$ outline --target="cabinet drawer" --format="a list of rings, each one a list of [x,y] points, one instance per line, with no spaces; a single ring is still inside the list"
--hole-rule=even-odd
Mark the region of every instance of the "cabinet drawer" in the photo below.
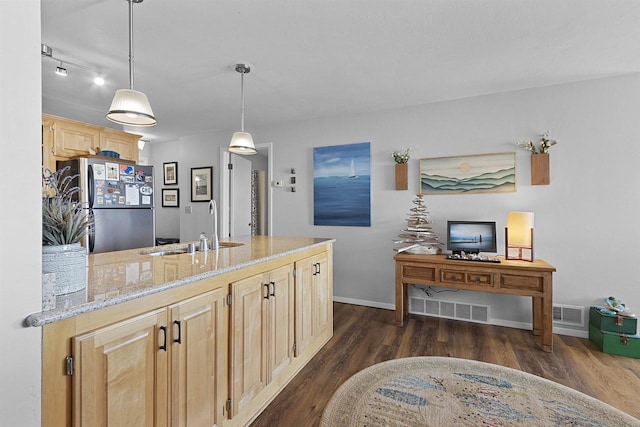
[[[492,274],[484,272],[467,272],[452,270],[446,270],[442,269],[440,276],[440,281],[443,283],[461,283],[473,285],[486,286],[492,286]]]
[[[434,282],[436,279],[436,267],[426,266],[419,266],[403,265],[403,276],[405,279],[412,279],[429,281]]]
[[[501,274],[500,288],[509,289],[533,290],[543,292],[543,277],[527,276],[516,275],[506,274]]]
[[[465,283],[466,279],[466,273],[458,271],[448,270],[442,269],[440,276],[440,281],[444,283]]]
[[[467,273],[467,283],[472,284],[490,286],[492,285],[492,273]]]

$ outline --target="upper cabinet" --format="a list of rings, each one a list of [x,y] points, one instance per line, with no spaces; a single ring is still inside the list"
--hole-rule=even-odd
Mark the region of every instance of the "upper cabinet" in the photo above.
[[[55,171],[55,164],[57,160],[63,160],[81,156],[94,155],[103,150],[110,150],[119,153],[121,159],[138,162],[138,141],[141,136],[121,131],[49,115],[43,114],[42,124],[43,166]]]

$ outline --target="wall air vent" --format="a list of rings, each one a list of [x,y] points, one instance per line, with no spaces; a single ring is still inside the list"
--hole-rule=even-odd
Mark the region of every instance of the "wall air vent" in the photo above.
[[[474,304],[421,298],[416,296],[409,297],[409,313],[414,314],[470,321],[480,323],[488,323],[490,314],[489,306]]]
[[[561,324],[575,326],[584,326],[584,307],[580,306],[576,306],[557,304],[553,304],[553,324]]]

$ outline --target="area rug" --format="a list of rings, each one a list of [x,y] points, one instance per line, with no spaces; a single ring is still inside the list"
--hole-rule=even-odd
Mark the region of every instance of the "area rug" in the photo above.
[[[349,426],[640,426],[640,421],[596,399],[554,382],[520,371],[492,364],[462,359],[442,357],[414,357],[392,360],[374,365],[356,374],[343,383],[330,400],[322,416],[321,425],[326,427]]]

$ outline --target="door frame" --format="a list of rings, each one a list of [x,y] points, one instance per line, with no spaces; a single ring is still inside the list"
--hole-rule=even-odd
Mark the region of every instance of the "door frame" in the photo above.
[[[230,189],[231,181],[228,166],[230,159],[230,153],[227,147],[220,147],[220,181],[219,193],[220,194],[219,213],[219,237],[227,239],[230,235],[230,216],[231,198]],[[267,213],[268,217],[267,222],[267,235],[273,235],[273,186],[271,185],[273,181],[273,142],[255,144],[255,148],[259,153],[264,155],[266,151],[268,165],[267,178]]]

